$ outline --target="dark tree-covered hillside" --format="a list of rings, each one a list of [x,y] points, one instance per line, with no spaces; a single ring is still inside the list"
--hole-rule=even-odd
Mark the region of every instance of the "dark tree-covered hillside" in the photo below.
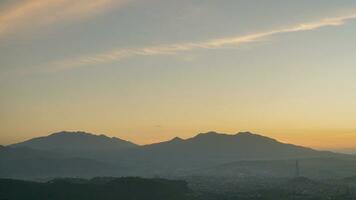
[[[160,179],[127,178],[104,179],[99,178],[88,180],[80,179],[60,179],[51,181],[46,183],[42,183],[5,179],[0,179],[0,200],[76,200],[80,199],[91,200],[154,200],[186,200],[190,199],[191,193],[187,186],[186,182],[182,181],[175,181]]]

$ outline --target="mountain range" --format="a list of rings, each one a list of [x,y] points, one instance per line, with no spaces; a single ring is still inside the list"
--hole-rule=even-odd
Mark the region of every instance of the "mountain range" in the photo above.
[[[89,177],[101,175],[116,176],[163,176],[167,177],[199,174],[210,175],[222,175],[241,174],[250,175],[257,174],[262,175],[285,176],[293,174],[293,163],[296,159],[301,160],[314,160],[314,164],[308,166],[318,168],[318,162],[324,171],[334,171],[338,166],[332,165],[328,170],[328,160],[337,159],[337,162],[345,163],[348,168],[354,167],[356,163],[353,156],[324,151],[320,151],[300,146],[283,143],[271,138],[247,132],[242,132],[232,135],[213,132],[202,133],[187,139],[175,138],[169,141],[142,146],[121,139],[81,132],[68,132],[64,131],[47,136],[32,139],[0,148],[0,177],[33,178],[42,178],[60,176],[68,176]],[[261,173],[269,167],[271,168],[271,173]],[[356,170],[346,170],[351,173],[346,175],[353,175]],[[285,170],[276,170],[281,168]]]

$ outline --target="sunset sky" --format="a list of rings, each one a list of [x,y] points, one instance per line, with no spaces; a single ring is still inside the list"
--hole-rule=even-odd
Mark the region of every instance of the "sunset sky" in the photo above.
[[[1,0],[0,6],[0,144],[4,145],[64,130],[78,130],[118,137],[140,144],[146,144],[170,139],[176,136],[187,138],[201,132],[214,131],[234,134],[240,131],[251,131],[287,142],[322,149],[356,149],[356,0],[300,0],[296,1],[274,0],[59,0]]]

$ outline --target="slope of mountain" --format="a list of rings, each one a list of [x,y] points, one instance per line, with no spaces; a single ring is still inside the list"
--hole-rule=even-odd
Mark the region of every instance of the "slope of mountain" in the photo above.
[[[192,138],[184,140],[179,138],[176,138],[170,141],[149,145],[143,146],[130,152],[122,157],[127,160],[135,159],[135,164],[143,165],[146,172],[160,173],[158,171],[169,173],[177,173],[184,172],[188,170],[197,169],[236,161],[247,160],[267,160],[290,159],[296,159],[318,157],[326,157],[341,156],[339,154],[328,152],[318,151],[308,148],[282,143],[270,138],[247,132],[243,132],[233,135],[221,134],[214,132],[210,132],[200,134]]]
[[[5,178],[38,179],[54,177],[86,177],[116,175],[122,175],[118,173],[123,170],[119,167],[90,159],[74,157],[70,157],[59,154],[22,147],[13,148],[11,147],[6,147],[1,149],[0,150],[0,177]]]
[[[10,147],[26,147],[37,150],[49,151],[63,154],[72,156],[76,156],[101,160],[120,151],[129,149],[137,147],[137,145],[133,143],[113,137],[113,138],[108,137],[104,135],[96,135],[84,132],[68,132],[65,131],[61,132],[55,133],[48,136],[35,138],[16,144],[10,145]]]

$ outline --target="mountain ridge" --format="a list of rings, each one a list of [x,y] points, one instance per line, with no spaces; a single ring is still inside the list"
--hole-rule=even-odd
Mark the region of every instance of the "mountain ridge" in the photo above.
[[[131,142],[115,137],[109,137],[103,134],[97,135],[81,131],[69,132],[71,131],[62,131],[60,132],[53,133],[47,136],[38,137],[27,140],[17,143],[9,145],[7,146],[14,147],[25,146],[30,147],[34,149],[40,149],[44,150],[60,148],[66,147],[69,148],[93,148],[89,145],[100,145],[100,148],[106,149],[115,148],[126,148],[139,146]],[[82,146],[76,146],[80,144]]]
[[[119,158],[132,165],[134,169],[136,165],[140,165],[138,172],[143,171],[143,173],[157,171],[161,171],[168,174],[180,174],[183,172],[204,168],[208,166],[215,166],[231,162],[245,160],[263,160],[294,159],[318,157],[329,157],[338,156],[342,155],[331,152],[321,151],[295,145],[283,143],[271,138],[248,132],[242,132],[232,135],[212,132],[202,133],[187,139],[174,138],[170,140],[158,143],[148,145],[140,146],[128,152]]]
[[[8,147],[16,148],[19,147],[27,147],[35,150],[39,150],[58,153],[63,155],[79,157],[93,159],[101,161],[107,161],[109,160],[121,151],[125,151],[132,148],[139,146],[131,142],[114,137],[109,137],[103,134],[99,135],[94,134],[81,131],[69,132],[71,131],[62,131],[60,132],[53,133],[47,136],[33,138],[28,140],[10,145]]]
[[[20,148],[27,148],[47,152],[51,155],[55,153],[66,158],[88,159],[109,164],[109,166],[119,166],[120,172],[113,170],[112,174],[120,174],[136,176],[175,176],[183,175],[187,172],[226,164],[241,161],[250,161],[289,160],[324,157],[344,157],[347,155],[324,151],[320,151],[305,147],[280,142],[272,138],[249,132],[241,132],[234,134],[230,134],[220,133],[212,131],[204,133],[200,133],[193,137],[185,139],[177,137],[170,140],[152,144],[140,146],[117,138],[111,138],[104,135],[98,135],[82,132],[67,132],[64,131],[37,138],[8,146],[15,149]],[[38,157],[33,157],[32,162],[41,162]],[[129,145],[122,149],[122,144]],[[51,165],[51,159],[47,165]],[[89,142],[85,140],[89,137]],[[94,142],[90,141],[94,138]]]

